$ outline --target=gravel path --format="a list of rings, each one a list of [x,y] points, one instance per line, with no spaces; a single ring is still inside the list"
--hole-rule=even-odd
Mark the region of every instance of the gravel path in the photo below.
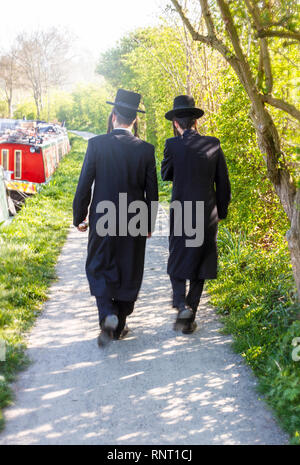
[[[102,351],[97,347],[98,323],[95,301],[89,294],[84,268],[87,234],[80,233],[72,227],[57,265],[58,281],[51,287],[49,299],[28,338],[28,354],[32,361],[30,367],[19,375],[14,387],[16,398],[15,404],[5,410],[6,428],[0,435],[0,444],[114,444],[118,445],[143,444],[185,445],[200,444],[286,444],[289,438],[279,429],[270,411],[255,391],[255,378],[240,356],[233,353],[230,346],[231,338],[219,333],[220,324],[205,294],[197,317],[198,329],[193,335],[182,335],[171,330],[175,314],[170,305],[171,290],[166,270],[167,254],[167,238],[156,234],[148,241],[143,285],[135,311],[127,320],[132,330],[130,337],[122,341],[114,341]],[[166,217],[161,209],[158,227],[167,228]]]

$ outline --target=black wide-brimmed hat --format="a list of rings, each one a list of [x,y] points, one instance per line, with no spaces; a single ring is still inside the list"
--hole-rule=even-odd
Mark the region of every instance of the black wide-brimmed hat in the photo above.
[[[185,95],[176,96],[173,103],[173,109],[169,111],[165,114],[165,119],[172,120],[175,116],[180,117],[192,116],[196,118],[200,118],[204,114],[203,110],[195,107],[195,102],[192,96]]]
[[[122,115],[126,117],[131,117],[136,115],[136,112],[145,113],[145,111],[138,109],[141,99],[141,95],[137,93],[121,89],[119,89],[115,98],[115,102],[111,102],[107,101],[106,103],[115,106],[120,113]]]

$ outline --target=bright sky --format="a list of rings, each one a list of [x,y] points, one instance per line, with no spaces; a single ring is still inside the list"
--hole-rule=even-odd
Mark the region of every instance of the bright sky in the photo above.
[[[86,0],[82,1],[70,0],[52,0],[48,1],[38,0],[14,0],[3,2],[1,6],[0,51],[8,47],[18,33],[33,30],[37,28],[47,28],[53,26],[65,27],[78,36],[80,48],[89,50],[96,59],[103,50],[115,45],[117,40],[125,33],[138,27],[155,24],[165,0]]]

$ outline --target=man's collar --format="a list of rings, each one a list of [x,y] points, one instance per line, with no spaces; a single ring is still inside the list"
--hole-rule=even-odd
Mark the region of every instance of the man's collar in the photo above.
[[[132,133],[132,130],[129,128],[121,127],[117,127],[112,130],[124,130],[129,132]]]
[[[185,136],[189,135],[190,134],[197,134],[198,132],[197,130],[193,129],[185,129],[183,133],[182,132],[182,137]]]

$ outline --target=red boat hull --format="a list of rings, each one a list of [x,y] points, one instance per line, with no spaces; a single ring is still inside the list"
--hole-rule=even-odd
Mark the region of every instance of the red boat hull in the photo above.
[[[61,159],[70,149],[69,141],[67,136],[62,136],[44,145],[36,146],[31,144],[27,144],[4,141],[0,144],[0,164],[6,170],[11,171],[11,183],[7,181],[7,188],[15,190],[20,190],[25,191],[24,186],[28,183],[41,184],[47,182],[56,169]]]

